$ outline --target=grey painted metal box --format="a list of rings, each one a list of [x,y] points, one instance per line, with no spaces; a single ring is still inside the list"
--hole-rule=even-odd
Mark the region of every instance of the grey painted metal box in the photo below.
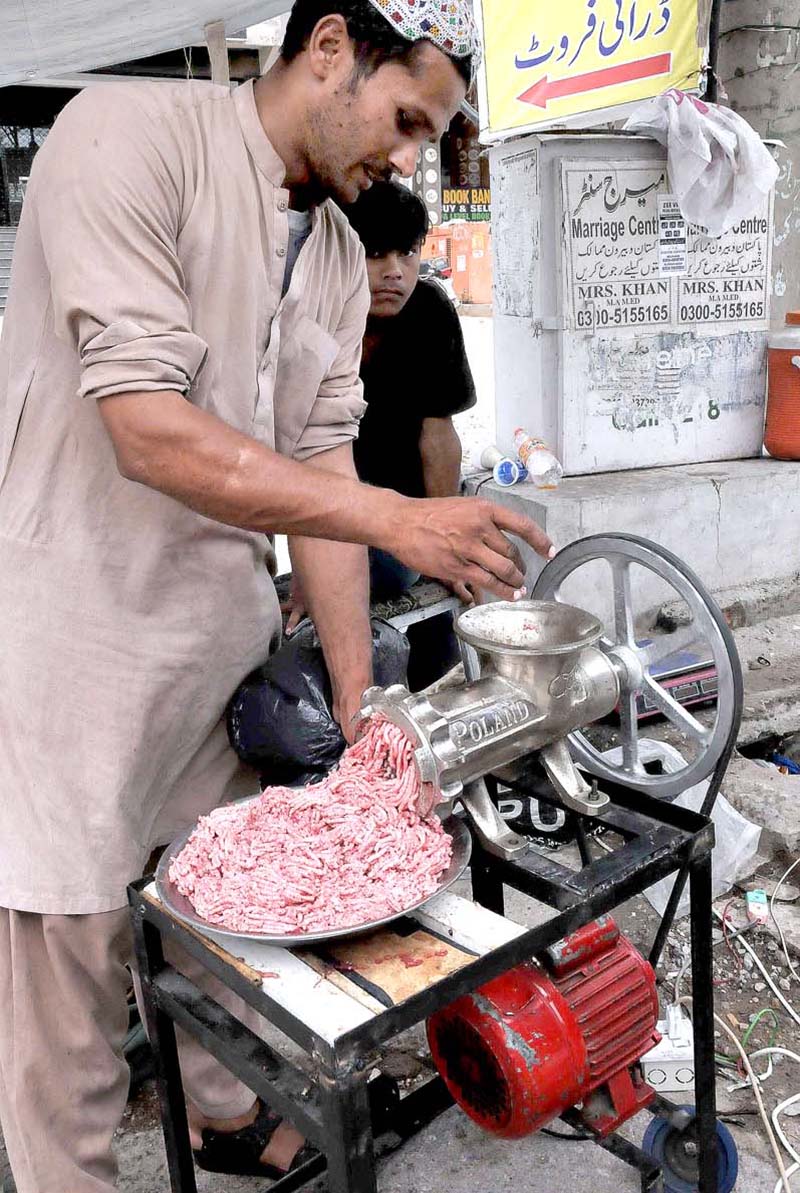
[[[664,149],[649,139],[612,134],[531,136],[490,150],[493,198],[495,362],[498,444],[508,449],[517,425],[549,441],[570,475],[751,457],[761,453],[766,384],[766,343],[771,285],[772,197],[765,199],[761,210],[717,240],[684,221],[670,191]]]

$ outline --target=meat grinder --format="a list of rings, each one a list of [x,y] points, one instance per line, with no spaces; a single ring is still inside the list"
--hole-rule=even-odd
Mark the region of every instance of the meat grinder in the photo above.
[[[466,671],[465,682],[435,692],[411,694],[403,685],[371,689],[365,694],[362,715],[384,717],[404,730],[415,746],[414,758],[424,790],[443,816],[459,801],[466,809],[486,850],[510,860],[529,850],[529,842],[508,829],[491,800],[483,778],[488,774],[512,780],[526,758],[536,753],[563,807],[585,816],[602,817],[610,802],[602,787],[603,779],[647,793],[671,798],[710,775],[725,750],[741,699],[741,672],[733,638],[717,605],[691,570],[667,550],[647,540],[625,535],[600,535],[572,543],[544,568],[534,587],[531,600],[483,605],[463,612],[455,623]],[[675,700],[654,678],[653,667],[676,651],[700,641],[712,657],[718,680],[717,706],[711,724],[704,723]],[[680,730],[690,755],[682,768],[667,774],[648,774],[640,754],[636,696],[641,693]],[[638,568],[660,578],[683,608],[679,630],[643,642],[637,635],[632,574]],[[612,613],[605,625],[591,613],[563,601],[563,586],[581,569],[600,560],[608,566]],[[619,762],[612,762],[591,744],[582,730],[618,709],[622,741]]]

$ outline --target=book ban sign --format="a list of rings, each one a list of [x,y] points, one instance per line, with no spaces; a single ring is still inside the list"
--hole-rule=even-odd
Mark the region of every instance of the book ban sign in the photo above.
[[[518,129],[557,124],[574,117],[640,102],[671,88],[696,90],[704,54],[705,29],[700,30],[698,0],[568,0],[561,4],[532,3],[521,0],[480,0],[485,52],[485,79],[489,132],[497,134]]]

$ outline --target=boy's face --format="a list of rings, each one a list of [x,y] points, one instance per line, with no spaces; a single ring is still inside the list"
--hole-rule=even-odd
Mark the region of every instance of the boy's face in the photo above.
[[[418,282],[421,245],[417,245],[409,252],[393,251],[383,256],[368,256],[366,261],[371,297],[371,304],[369,314],[371,318],[386,318],[398,315],[406,305]]]

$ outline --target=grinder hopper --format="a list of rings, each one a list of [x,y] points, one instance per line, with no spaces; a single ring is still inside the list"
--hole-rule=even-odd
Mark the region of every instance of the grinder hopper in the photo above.
[[[506,768],[537,749],[563,801],[586,814],[597,815],[608,801],[587,784],[573,767],[564,739],[568,733],[613,709],[619,693],[614,669],[595,647],[602,634],[602,623],[584,610],[555,602],[527,601],[517,603],[501,602],[471,609],[460,615],[456,627],[459,639],[477,655],[476,678],[466,684],[413,696],[403,686],[367,692],[365,714],[381,714],[402,727],[417,746],[415,757],[422,781],[434,789],[437,802],[448,805],[460,798],[470,812],[486,846],[509,856],[527,846],[507,830],[487,795],[482,776]]]

